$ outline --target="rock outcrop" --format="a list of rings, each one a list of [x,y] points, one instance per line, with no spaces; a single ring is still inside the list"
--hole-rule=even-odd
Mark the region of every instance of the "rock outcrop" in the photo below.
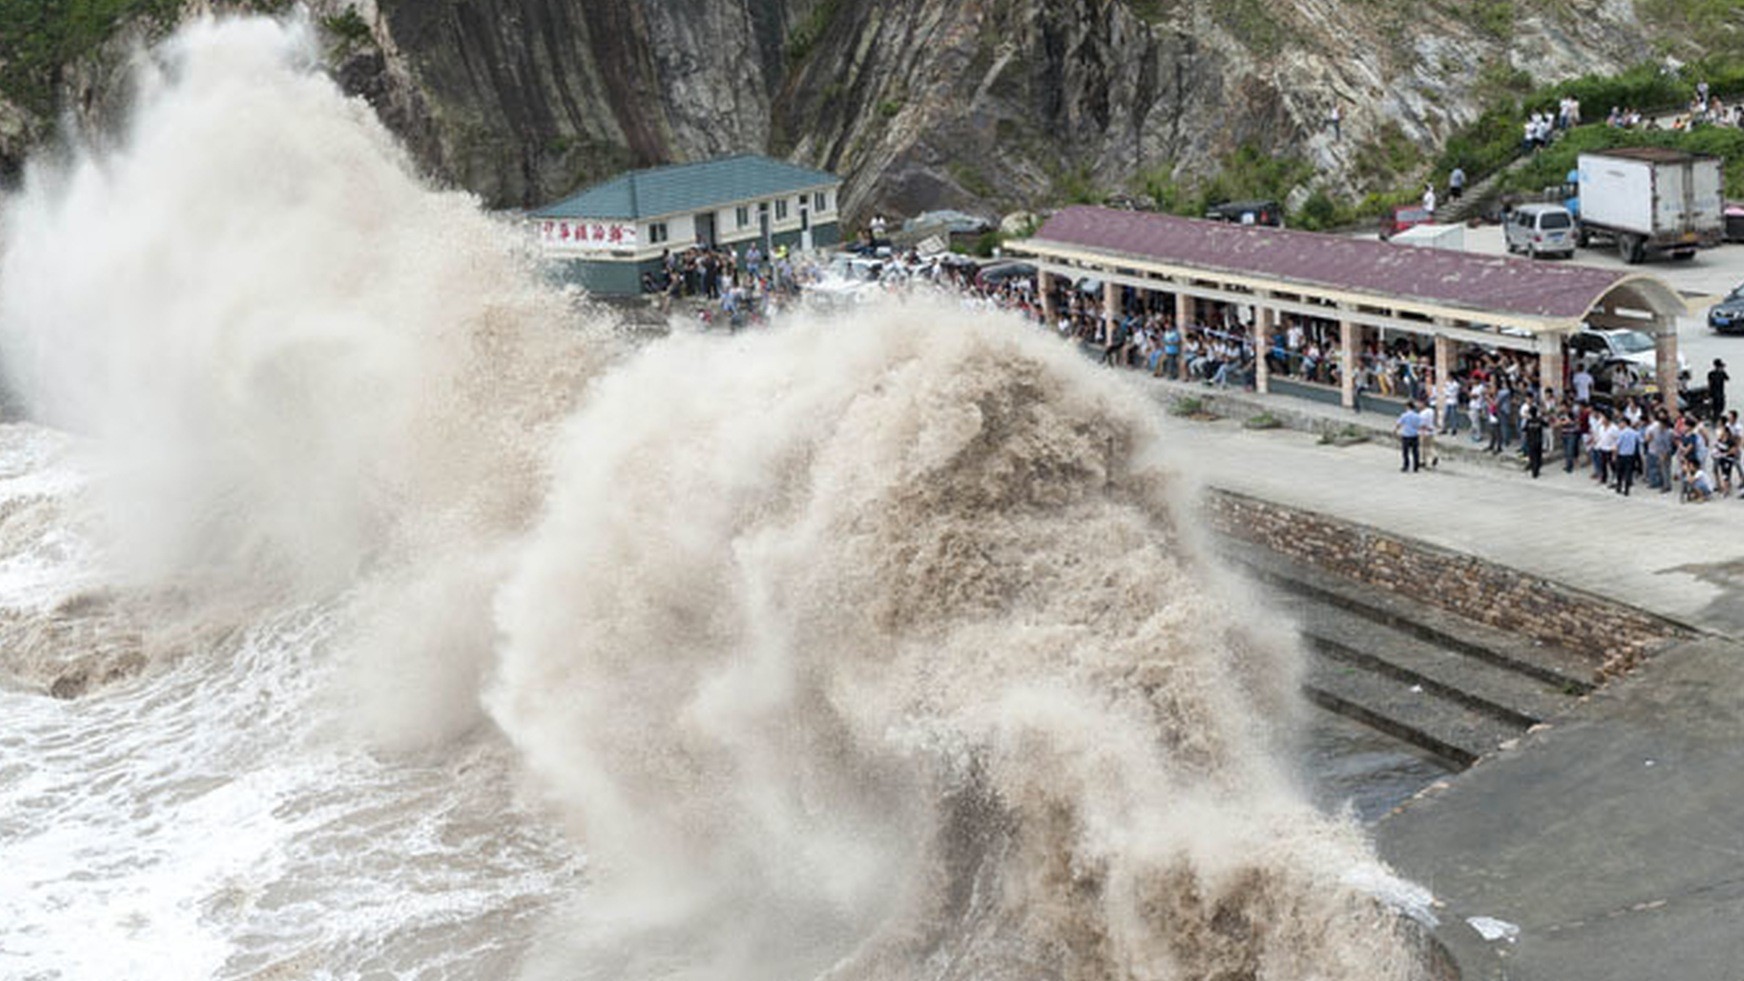
[[[1294,161],[1306,182],[1349,193],[1410,176],[1454,128],[1476,117],[1495,78],[1524,70],[1537,82],[1616,69],[1650,58],[1658,46],[1692,44],[1644,23],[1631,0],[1436,0],[1408,5],[1359,0],[623,0],[311,0],[314,18],[334,32],[335,76],[370,100],[429,170],[503,208],[536,204],[627,167],[744,151],[766,152],[834,170],[847,177],[850,213],[964,206],[986,210],[1132,187],[1141,175],[1179,180],[1212,174],[1239,148]],[[0,103],[0,163],[12,160],[47,128],[39,113]],[[76,81],[104,76],[88,66],[63,76],[62,105],[94,99]],[[1326,120],[1336,104],[1344,117],[1337,136]]]

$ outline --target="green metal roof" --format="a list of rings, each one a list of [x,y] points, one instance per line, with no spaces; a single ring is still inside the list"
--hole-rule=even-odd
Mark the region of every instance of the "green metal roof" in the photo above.
[[[625,173],[558,202],[533,210],[534,218],[640,219],[711,209],[727,203],[802,191],[840,183],[840,178],[829,173],[755,155],[739,155],[700,162],[647,169]]]

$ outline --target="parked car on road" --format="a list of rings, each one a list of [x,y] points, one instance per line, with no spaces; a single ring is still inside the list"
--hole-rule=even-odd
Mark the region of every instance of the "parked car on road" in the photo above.
[[[1262,225],[1280,227],[1284,225],[1283,211],[1275,201],[1268,200],[1232,202],[1211,206],[1205,215],[1207,219],[1248,225]]]
[[[1567,341],[1571,363],[1578,361],[1585,362],[1590,366],[1609,365],[1617,361],[1626,361],[1639,368],[1644,377],[1651,378],[1655,372],[1657,359],[1655,339],[1643,331],[1626,328],[1603,329],[1588,327],[1571,335]],[[1677,356],[1680,374],[1688,374],[1688,364],[1681,350]]]
[[[1416,226],[1433,222],[1433,213],[1420,205],[1399,205],[1392,208],[1382,217],[1379,237],[1384,241],[1401,232]]]
[[[1508,214],[1504,229],[1506,250],[1510,253],[1522,253],[1531,258],[1555,254],[1572,258],[1575,248],[1575,222],[1569,211],[1560,204],[1533,203],[1519,205]]]
[[[1710,329],[1718,333],[1744,333],[1744,284],[1740,284],[1718,303],[1709,308],[1707,319]]]
[[[992,262],[981,267],[975,278],[977,282],[985,286],[999,286],[1012,279],[1034,279],[1037,274],[1037,267],[1031,263],[1017,260],[1002,260]]]

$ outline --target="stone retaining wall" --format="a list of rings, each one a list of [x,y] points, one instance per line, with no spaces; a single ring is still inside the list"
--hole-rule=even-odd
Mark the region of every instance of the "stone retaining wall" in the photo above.
[[[1575,652],[1603,652],[1593,661],[1597,681],[1626,672],[1648,654],[1672,640],[1691,636],[1689,629],[1639,610],[1466,554],[1391,535],[1369,527],[1227,491],[1208,490],[1203,504],[1213,527],[1222,534],[1259,545],[1350,580],[1421,598],[1464,617]]]

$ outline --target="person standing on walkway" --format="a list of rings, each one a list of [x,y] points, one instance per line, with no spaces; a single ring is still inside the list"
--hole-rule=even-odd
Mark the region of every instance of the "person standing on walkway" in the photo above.
[[[1468,393],[1468,414],[1471,424],[1471,439],[1474,444],[1481,442],[1487,430],[1485,425],[1486,387],[1484,380],[1474,375],[1471,380]]]
[[[1402,458],[1401,472],[1415,472],[1421,470],[1420,442],[1421,424],[1422,418],[1414,402],[1408,401],[1394,428],[1395,432],[1400,438]]]
[[[1489,441],[1485,450],[1492,454],[1500,454],[1503,446],[1503,432],[1501,424],[1500,406],[1501,392],[1506,391],[1506,388],[1500,388],[1485,397],[1485,419]],[[1498,385],[1504,384],[1498,381]]]
[[[1593,468],[1592,478],[1602,487],[1609,483],[1612,463],[1617,442],[1617,427],[1605,412],[1600,411],[1594,413],[1591,420],[1590,454],[1592,458]]]
[[[1627,422],[1618,427],[1618,431],[1614,469],[1616,473],[1615,491],[1624,496],[1629,496],[1637,466],[1641,445],[1641,435],[1634,422]]]
[[[1729,378],[1722,359],[1716,357],[1707,377],[1709,393],[1710,418],[1717,423],[1724,421],[1726,404],[1725,393],[1725,385]]]
[[[1419,412],[1419,456],[1428,458],[1430,469],[1438,468],[1438,456],[1435,449],[1437,432],[1434,409],[1426,400]]]
[[[1570,381],[1574,393],[1575,401],[1579,404],[1591,404],[1591,394],[1595,381],[1584,360],[1578,366]]]
[[[1180,363],[1182,347],[1182,334],[1171,318],[1166,324],[1161,338],[1163,355],[1158,369],[1154,374],[1172,380],[1180,378]]]
[[[1449,375],[1440,395],[1442,408],[1440,430],[1451,436],[1457,435],[1459,415],[1460,381],[1456,376]]]
[[[1580,453],[1582,432],[1578,415],[1572,406],[1565,400],[1559,410],[1556,420],[1556,428],[1561,440],[1562,451],[1564,458],[1564,473],[1571,473],[1577,464]]]
[[[1533,479],[1539,478],[1543,460],[1546,431],[1546,425],[1537,405],[1531,405],[1528,409],[1527,417],[1523,427],[1525,446],[1530,474]]]
[[[1723,422],[1717,427],[1712,454],[1718,491],[1723,496],[1729,496],[1733,487],[1733,473],[1739,462],[1739,441],[1733,430]]]
[[[1669,442],[1665,435],[1667,429],[1661,412],[1655,411],[1650,417],[1642,435],[1643,460],[1645,467],[1645,479],[1648,487],[1656,489],[1661,488],[1664,482],[1664,473],[1659,451],[1662,442],[1668,446]]]

